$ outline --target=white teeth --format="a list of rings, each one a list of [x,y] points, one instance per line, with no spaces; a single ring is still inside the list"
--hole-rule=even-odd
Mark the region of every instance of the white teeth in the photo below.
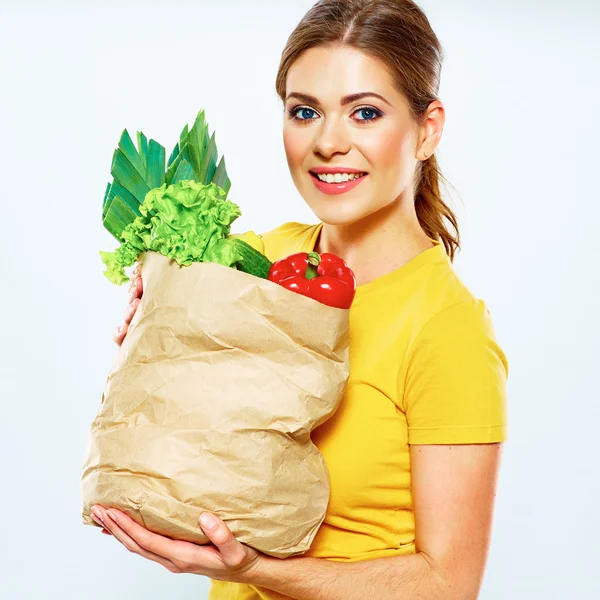
[[[344,182],[351,181],[365,175],[365,173],[350,173],[352,174],[344,173],[336,173],[334,174],[318,174],[317,177],[322,181],[329,183],[339,183]]]

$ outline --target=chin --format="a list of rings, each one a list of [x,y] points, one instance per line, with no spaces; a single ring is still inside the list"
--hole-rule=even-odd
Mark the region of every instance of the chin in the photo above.
[[[352,191],[345,194],[333,195],[322,194],[312,186],[308,189],[303,185],[296,187],[306,203],[320,221],[331,226],[349,226],[357,223],[382,209],[383,205],[374,198],[371,193],[356,193]]]
[[[317,204],[312,204],[310,207],[320,221],[329,225],[336,226],[349,226],[361,221],[370,215],[377,211],[378,207],[369,207],[357,204],[355,200],[354,202],[334,203],[320,202]]]

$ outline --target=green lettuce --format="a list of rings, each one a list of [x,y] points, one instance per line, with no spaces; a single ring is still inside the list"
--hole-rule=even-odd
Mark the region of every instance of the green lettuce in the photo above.
[[[158,252],[174,260],[183,267],[195,262],[212,262],[231,267],[240,258],[229,237],[231,223],[242,214],[239,206],[226,199],[226,192],[214,183],[206,185],[192,180],[181,180],[171,185],[164,184],[149,191],[140,207],[140,214],[122,231],[121,238],[125,241],[113,252],[99,252],[106,267],[105,276],[113,283],[119,285],[130,280],[125,271],[125,267],[132,266],[144,251]]]

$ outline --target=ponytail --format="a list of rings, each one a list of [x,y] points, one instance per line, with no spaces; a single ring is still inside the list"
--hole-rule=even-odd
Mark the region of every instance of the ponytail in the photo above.
[[[439,180],[443,177],[440,171],[436,156],[432,155],[423,162],[420,175],[417,181],[415,197],[415,208],[417,217],[421,227],[429,237],[442,242],[451,261],[454,260],[456,250],[460,249],[460,237],[456,217],[453,212],[443,200],[440,191]],[[444,222],[444,218],[449,222],[455,233],[451,232]]]

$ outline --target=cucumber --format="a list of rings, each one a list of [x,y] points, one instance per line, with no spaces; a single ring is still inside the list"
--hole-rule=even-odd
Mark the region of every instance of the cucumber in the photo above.
[[[263,254],[244,241],[238,238],[230,238],[240,258],[234,265],[237,269],[264,279],[267,279],[272,262]]]

